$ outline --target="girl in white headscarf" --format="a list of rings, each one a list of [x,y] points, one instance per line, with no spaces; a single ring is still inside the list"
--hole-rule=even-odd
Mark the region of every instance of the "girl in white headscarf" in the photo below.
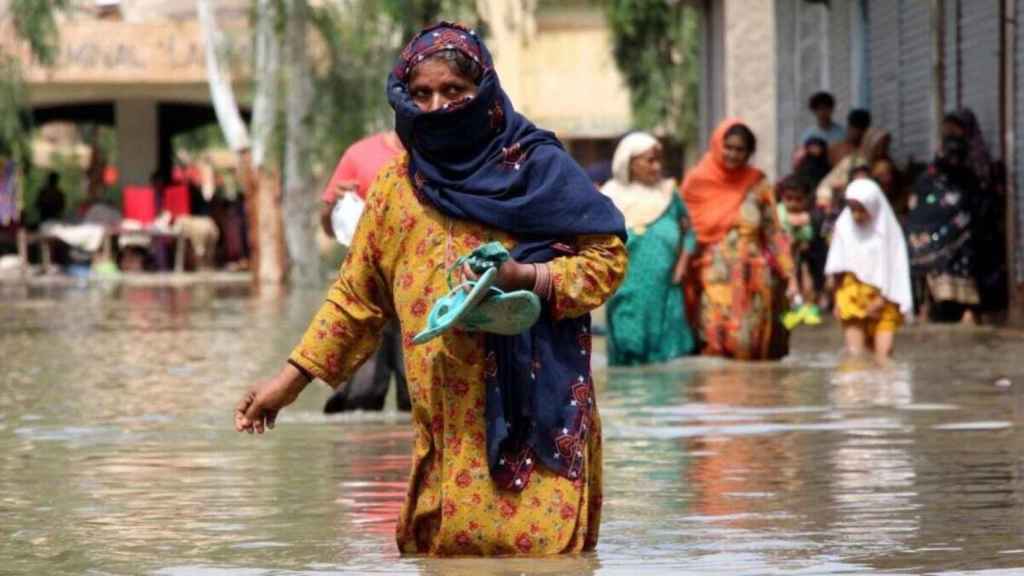
[[[861,179],[853,182],[845,189],[846,205],[837,222],[826,265],[826,273],[836,276],[838,288],[835,296],[835,314],[843,324],[847,349],[852,354],[862,354],[867,344],[872,347],[878,359],[884,361],[891,356],[895,332],[912,313],[913,304],[907,244],[901,228],[882,190],[873,180]]]
[[[687,211],[673,181],[662,177],[662,146],[652,135],[636,131],[622,139],[615,152],[612,164],[613,177],[601,189],[624,215],[629,235],[627,246],[630,261],[627,275],[619,290],[608,303],[609,343],[609,362],[614,365],[635,365],[666,361],[689,353],[695,348],[695,339],[686,317],[682,280],[688,264],[688,256],[696,249],[696,239],[689,222]]]

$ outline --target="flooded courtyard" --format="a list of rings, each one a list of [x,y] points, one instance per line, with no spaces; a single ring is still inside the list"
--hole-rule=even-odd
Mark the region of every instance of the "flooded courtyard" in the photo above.
[[[604,420],[606,497],[600,543],[596,553],[575,557],[527,560],[402,558],[391,533],[405,490],[411,435],[407,417],[395,412],[326,417],[320,411],[329,389],[316,383],[280,419],[276,431],[260,439],[234,433],[231,410],[246,385],[277,370],[321,300],[321,293],[256,296],[243,287],[0,288],[0,573],[255,576],[275,574],[945,574],[1024,574],[1024,334],[943,326],[913,327],[898,338],[897,362],[885,370],[841,358],[836,327],[803,329],[795,334],[794,355],[781,364],[738,364],[694,358],[644,370],[597,369],[600,406]]]

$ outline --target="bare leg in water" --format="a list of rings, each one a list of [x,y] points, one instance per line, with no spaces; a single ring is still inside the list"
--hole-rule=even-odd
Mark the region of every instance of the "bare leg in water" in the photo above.
[[[874,336],[874,350],[876,358],[880,364],[886,364],[890,359],[893,352],[895,332],[877,332]]]

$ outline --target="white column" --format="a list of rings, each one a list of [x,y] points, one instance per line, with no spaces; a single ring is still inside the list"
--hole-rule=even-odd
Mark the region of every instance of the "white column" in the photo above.
[[[120,184],[125,185],[141,185],[149,183],[151,174],[157,169],[159,150],[159,132],[156,100],[117,100],[115,107],[115,117],[118,146],[118,167],[120,174]]]
[[[727,116],[741,118],[753,131],[757,137],[758,149],[752,162],[772,179],[776,177],[776,167],[778,131],[777,104],[778,95],[775,2],[766,0],[725,0],[724,5],[725,49],[725,108]]]

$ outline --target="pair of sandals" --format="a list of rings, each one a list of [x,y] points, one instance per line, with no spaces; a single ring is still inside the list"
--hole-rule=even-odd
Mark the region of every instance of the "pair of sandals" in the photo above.
[[[531,291],[521,290],[505,292],[495,286],[499,268],[511,257],[503,245],[497,241],[481,246],[469,254],[459,258],[448,270],[448,284],[450,291],[435,303],[428,317],[426,328],[412,339],[415,345],[426,343],[454,327],[503,335],[517,335],[525,331],[535,324],[541,313],[541,303],[539,297]],[[453,279],[453,273],[467,265],[479,277],[475,280],[466,281],[456,285]]]

